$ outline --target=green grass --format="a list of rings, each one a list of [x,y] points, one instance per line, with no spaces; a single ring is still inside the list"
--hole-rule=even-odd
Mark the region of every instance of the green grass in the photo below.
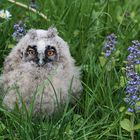
[[[140,40],[140,4],[139,0],[98,0],[100,1],[92,0],[37,0],[37,4],[39,11],[47,15],[48,19],[47,21],[36,14],[14,4],[9,3],[7,0],[0,0],[0,9],[7,9],[11,12],[12,16],[11,20],[0,19],[0,67],[2,70],[4,58],[10,52],[9,44],[15,44],[12,38],[13,28],[14,23],[16,23],[20,20],[23,20],[27,24],[27,29],[34,28],[40,29],[38,28],[46,29],[52,25],[56,26],[60,35],[69,44],[72,56],[76,59],[76,65],[81,66],[82,70],[82,81],[84,89],[81,98],[75,106],[66,105],[64,111],[55,116],[50,118],[42,116],[34,117],[30,114],[20,111],[9,112],[0,105],[0,140],[8,139],[9,140],[88,140],[126,140],[130,139],[130,133],[120,127],[120,121],[124,118],[130,118],[123,112],[119,112],[119,108],[122,106],[126,106],[123,100],[125,96],[125,83],[123,83],[122,78],[126,75],[123,69],[125,66],[125,61],[128,54],[127,49],[131,44],[131,40]],[[116,52],[110,57],[114,58],[114,63],[111,64],[111,68],[109,70],[109,63],[101,67],[100,58],[102,55],[102,49],[105,37],[111,33],[115,33],[118,37],[118,43],[116,47]],[[135,135],[136,140],[140,140],[140,130],[136,130]],[[140,122],[140,117],[138,113],[135,117],[135,123]],[[29,0],[18,0],[25,4],[29,4]]]

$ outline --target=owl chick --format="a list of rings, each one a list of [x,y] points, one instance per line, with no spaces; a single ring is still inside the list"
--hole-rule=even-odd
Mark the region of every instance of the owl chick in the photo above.
[[[79,98],[80,93],[82,89],[82,86],[80,80],[80,72],[79,68],[75,66],[75,62],[70,53],[68,44],[60,37],[58,35],[57,29],[52,27],[47,30],[37,30],[31,29],[19,42],[12,50],[5,60],[4,64],[4,68],[2,77],[4,90],[6,91],[6,95],[4,97],[3,101],[3,105],[7,107],[12,111],[17,103],[20,107],[23,101],[24,101],[28,108],[34,99],[34,111],[36,112],[41,111],[45,112],[49,115],[55,112],[58,108],[58,104],[63,104],[68,101],[73,102],[75,98]],[[22,97],[22,102],[21,100]]]

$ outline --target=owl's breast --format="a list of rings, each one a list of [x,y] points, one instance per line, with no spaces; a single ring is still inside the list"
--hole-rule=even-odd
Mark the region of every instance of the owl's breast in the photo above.
[[[4,76],[6,88],[10,88],[14,86],[14,85],[18,85],[17,86],[22,93],[24,93],[24,95],[28,95],[35,92],[39,86],[43,85],[45,88],[47,93],[50,89],[54,88],[57,90],[61,89],[62,90],[66,90],[68,86],[71,81],[70,77],[72,78],[71,74],[66,71],[63,67],[63,65],[50,66],[46,68],[40,67],[36,67],[32,65],[30,64],[32,63],[28,63],[24,64],[21,64],[21,66],[14,70],[9,72],[6,74]]]

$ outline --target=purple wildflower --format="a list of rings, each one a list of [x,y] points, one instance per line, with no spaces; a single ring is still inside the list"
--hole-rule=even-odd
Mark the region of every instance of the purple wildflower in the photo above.
[[[128,110],[129,112],[138,111],[138,108],[140,107],[136,107],[136,104],[139,100],[140,102],[140,77],[136,71],[135,68],[136,65],[139,64],[140,60],[139,61],[140,57],[140,43],[137,41],[132,41],[132,43],[133,45],[128,48],[128,50],[130,53],[127,58],[126,75],[128,79],[126,90],[126,95],[125,102],[130,105],[130,108]]]
[[[21,21],[20,21],[16,24],[15,24],[13,28],[14,28],[15,32],[13,34],[13,38],[18,42],[26,33],[26,29],[25,31],[26,25]]]
[[[105,56],[108,58],[115,49],[115,47],[117,43],[116,38],[118,37],[113,33],[111,34],[106,37],[106,41],[104,46],[103,49],[105,52]]]
[[[132,108],[128,108],[128,111],[132,113],[133,113],[134,110]]]
[[[35,0],[31,0],[31,2],[30,6],[35,9],[37,9],[36,1]]]

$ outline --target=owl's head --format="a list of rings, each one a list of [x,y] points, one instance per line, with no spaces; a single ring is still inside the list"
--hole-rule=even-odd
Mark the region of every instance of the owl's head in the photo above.
[[[58,62],[58,63],[63,61],[67,63],[68,61],[72,60],[69,50],[69,48],[67,44],[63,39],[58,36],[58,33],[56,29],[57,28],[52,28],[52,27],[47,30],[36,30],[32,29],[22,38],[14,49],[14,53],[16,50],[16,53],[20,53],[20,57],[23,62],[31,62],[32,64],[36,64],[36,66],[43,67],[50,63],[51,64]]]

